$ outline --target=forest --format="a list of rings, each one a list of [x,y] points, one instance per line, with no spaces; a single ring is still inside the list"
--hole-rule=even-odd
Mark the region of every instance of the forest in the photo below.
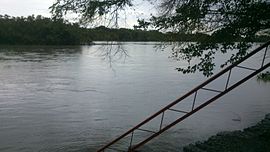
[[[94,41],[199,41],[210,36],[204,34],[185,34],[177,33],[177,34],[168,32],[164,33],[154,30],[149,30],[137,28],[133,29],[129,29],[123,28],[118,29],[108,28],[104,26],[100,26],[95,28],[87,28],[83,27],[78,23],[71,23],[66,20],[62,19],[57,19],[57,20],[39,15],[35,16],[33,15],[26,17],[14,17],[7,15],[0,15],[0,44],[3,45],[71,45],[90,44]]]
[[[100,26],[95,28],[87,28],[83,27],[78,23],[72,23],[66,20],[62,19],[54,19],[46,17],[39,15],[35,16],[33,15],[26,17],[14,17],[7,15],[0,15],[0,45],[73,45],[90,44],[94,41],[191,41],[195,42],[204,41],[207,39],[211,39],[210,35],[199,33],[192,34],[182,33],[178,32],[178,33],[169,32],[165,33],[155,30],[147,30],[144,28],[138,28],[130,29],[122,28],[118,29],[108,28],[104,26]],[[256,39],[259,41],[264,41],[267,37],[261,37]]]

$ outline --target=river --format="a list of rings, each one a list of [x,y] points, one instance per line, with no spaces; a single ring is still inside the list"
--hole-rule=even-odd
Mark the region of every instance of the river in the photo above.
[[[115,50],[118,45],[110,45],[102,44],[90,46],[76,46],[72,47],[62,46],[0,46],[0,152],[25,152],[34,151],[49,152],[94,151],[113,139],[148,116],[182,95],[207,79],[201,73],[189,74],[178,73],[174,68],[188,65],[185,61],[176,61],[169,57],[171,54],[170,47],[162,51],[155,49],[156,43],[127,42],[123,44],[119,51]],[[145,146],[142,151],[172,152],[180,151],[184,145],[205,139],[221,131],[228,131],[242,129],[255,124],[270,111],[270,87],[269,83],[258,82],[255,77],[201,111],[197,113],[165,133]],[[227,55],[217,55],[215,62],[221,63]],[[259,57],[255,57],[247,64],[252,65],[259,63]],[[232,77],[242,77],[245,72],[232,72]],[[216,86],[221,85],[222,84],[217,82]]]

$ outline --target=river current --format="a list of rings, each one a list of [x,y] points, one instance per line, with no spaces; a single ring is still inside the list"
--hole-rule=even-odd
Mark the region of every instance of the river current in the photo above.
[[[61,151],[65,152],[72,151],[94,151],[138,123],[151,114],[157,111],[207,79],[201,73],[185,74],[178,72],[175,68],[189,65],[184,61],[176,61],[169,57],[171,53],[170,47],[162,51],[158,50],[155,43],[139,43],[128,42],[119,47],[115,45],[108,45],[100,43],[99,45],[70,47],[62,46],[47,47],[43,46],[8,46],[0,48],[0,152],[23,152],[38,151],[47,152]],[[200,140],[204,140],[221,131],[239,130],[255,124],[270,111],[270,83],[259,82],[255,77],[209,106],[163,134],[144,147],[142,151],[172,152],[181,151],[183,146]],[[232,71],[232,79],[242,77],[246,71]],[[246,64],[254,66],[260,62],[260,54]],[[215,62],[220,63],[229,55],[217,55]],[[221,80],[216,83],[214,87],[223,87],[224,82]]]

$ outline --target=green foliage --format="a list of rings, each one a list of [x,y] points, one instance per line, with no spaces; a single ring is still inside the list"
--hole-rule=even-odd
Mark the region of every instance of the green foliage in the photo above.
[[[269,82],[270,82],[270,72],[268,71],[264,73],[260,73],[257,77],[258,81]]]
[[[176,35],[172,33],[162,33],[158,31],[153,30],[149,31],[138,29],[133,30],[121,28],[122,29],[115,29],[109,28],[102,26],[95,28],[89,29],[80,27],[78,23],[70,23],[62,19],[57,20],[40,16],[16,17],[12,17],[5,15],[0,17],[0,44],[11,45],[68,45],[89,44],[93,41],[193,41],[198,39],[196,34],[186,34]],[[201,37],[207,37],[207,35],[201,34]]]
[[[103,27],[105,26],[101,26],[93,29],[89,29],[90,34],[91,32],[92,38],[93,40],[98,41],[140,41],[167,41],[169,40],[169,36],[167,36],[167,35],[157,31],[151,31],[135,30],[122,28],[118,29],[114,29]]]
[[[5,16],[0,16],[0,44],[12,45],[16,44],[17,45],[22,45],[20,44],[27,45],[71,45],[80,44],[81,41],[80,36],[81,29],[78,24],[74,24],[68,23],[62,19],[56,20],[51,20],[50,18],[46,18],[39,15],[35,17],[36,16],[20,17],[11,17],[7,15],[3,15]]]

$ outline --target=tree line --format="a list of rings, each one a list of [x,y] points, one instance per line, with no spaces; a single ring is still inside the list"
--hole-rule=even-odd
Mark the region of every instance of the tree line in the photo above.
[[[34,17],[34,15],[26,17],[12,17],[8,15],[0,15],[0,44],[11,45],[52,45],[69,44],[74,45],[72,44],[77,44],[80,42],[80,38],[79,33],[81,29],[78,24],[72,24],[60,19],[58,20],[51,20],[50,18],[46,18],[39,15]]]
[[[118,29],[108,28],[104,26],[100,26],[95,28],[86,28],[81,26],[77,23],[71,23],[66,20],[62,19],[54,19],[46,17],[39,15],[35,16],[33,15],[26,17],[14,17],[7,15],[0,15],[0,44],[3,45],[72,45],[89,44],[93,41],[199,41],[200,39],[204,39],[209,36],[205,34],[183,34],[179,33],[177,34],[168,32],[164,33],[154,30],[149,30],[137,28],[133,29],[129,29],[123,28]]]
[[[104,26],[100,26],[95,28],[87,28],[83,27],[78,23],[71,23],[66,20],[62,19],[54,19],[46,17],[39,15],[35,16],[33,15],[26,17],[14,17],[7,15],[0,15],[0,44],[3,45],[70,45],[91,44],[92,41],[164,41],[193,41],[197,42],[204,41],[212,38],[208,34],[196,33],[190,33],[180,32],[176,33],[170,32],[163,33],[159,31],[155,30],[146,30],[146,28],[142,26],[140,27],[136,26],[132,29],[120,28],[121,29],[108,28]],[[259,37],[256,41],[264,41],[268,37]]]

